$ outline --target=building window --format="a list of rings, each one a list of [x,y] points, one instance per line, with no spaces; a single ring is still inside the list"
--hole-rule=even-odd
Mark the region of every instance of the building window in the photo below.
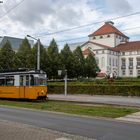
[[[122,61],[122,65],[125,66],[125,63],[126,61],[123,57]]]
[[[111,67],[111,58],[109,58],[109,64]]]
[[[137,58],[137,66],[140,67],[140,58]]]
[[[140,54],[140,50],[139,51],[138,49],[137,54]]]
[[[96,39],[96,37],[93,37],[93,39]]]
[[[122,52],[122,55],[125,55],[125,52]]]
[[[114,61],[114,57],[113,60],[113,66],[115,66]]]
[[[98,54],[98,51],[96,51],[96,54]]]
[[[104,54],[104,50],[102,50],[102,54]]]
[[[129,75],[133,75],[133,70],[131,70],[133,69],[129,70]]]
[[[118,60],[116,58],[116,66],[118,66]]]
[[[107,38],[111,37],[109,36],[111,35],[107,35]]]
[[[132,53],[132,51],[130,51],[129,54],[130,56]]]
[[[132,67],[133,67],[133,58],[129,58],[129,66]]]
[[[119,36],[119,39],[121,39],[121,36]]]
[[[118,38],[118,35],[116,35],[116,38]]]
[[[129,58],[129,65],[133,66],[133,58]]]
[[[125,70],[122,70],[122,75],[125,75]]]
[[[103,36],[100,36],[100,38],[103,38]]]
[[[122,67],[121,65],[122,69],[124,69],[126,68],[126,59],[124,58],[121,59],[122,63]]]
[[[104,67],[105,65],[105,61],[104,57],[102,57],[101,62],[101,66]]]
[[[99,64],[99,58],[96,57],[96,62],[98,66]]]
[[[140,76],[140,70],[137,70],[137,76]]]

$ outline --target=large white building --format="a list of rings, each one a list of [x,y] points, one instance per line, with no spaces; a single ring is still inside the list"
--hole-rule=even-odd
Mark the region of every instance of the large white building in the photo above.
[[[81,48],[85,57],[91,52],[95,55],[96,60],[101,71],[101,74],[108,74],[106,75],[112,74],[116,76],[123,77],[135,77],[140,76],[140,41],[137,41],[129,42],[129,37],[128,37],[117,29],[117,28],[113,26],[114,23],[110,21],[106,22],[105,23],[105,24],[97,30],[89,35],[89,41],[88,41],[81,45]]]

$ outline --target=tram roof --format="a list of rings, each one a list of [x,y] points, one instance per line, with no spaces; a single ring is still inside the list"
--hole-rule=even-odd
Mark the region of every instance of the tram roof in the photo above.
[[[41,70],[25,70],[21,69],[23,70],[11,70],[7,71],[7,70],[0,72],[0,76],[7,75],[16,75],[29,74],[45,74],[45,72]]]

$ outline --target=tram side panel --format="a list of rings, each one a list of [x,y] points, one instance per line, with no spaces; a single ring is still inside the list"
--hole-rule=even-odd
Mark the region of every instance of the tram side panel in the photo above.
[[[19,98],[20,97],[19,94],[19,87],[11,86],[0,86],[0,98]]]
[[[30,87],[25,87],[25,98],[30,99],[35,99],[41,98],[45,97],[43,98],[47,97],[47,86],[28,86]]]

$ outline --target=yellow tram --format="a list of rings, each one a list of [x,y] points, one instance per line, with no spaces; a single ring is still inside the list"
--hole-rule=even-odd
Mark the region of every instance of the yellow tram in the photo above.
[[[23,99],[42,99],[42,100],[47,98],[47,78],[46,73],[40,70],[23,70],[23,69],[21,70],[9,72],[6,72],[0,73],[0,98],[6,98]]]

